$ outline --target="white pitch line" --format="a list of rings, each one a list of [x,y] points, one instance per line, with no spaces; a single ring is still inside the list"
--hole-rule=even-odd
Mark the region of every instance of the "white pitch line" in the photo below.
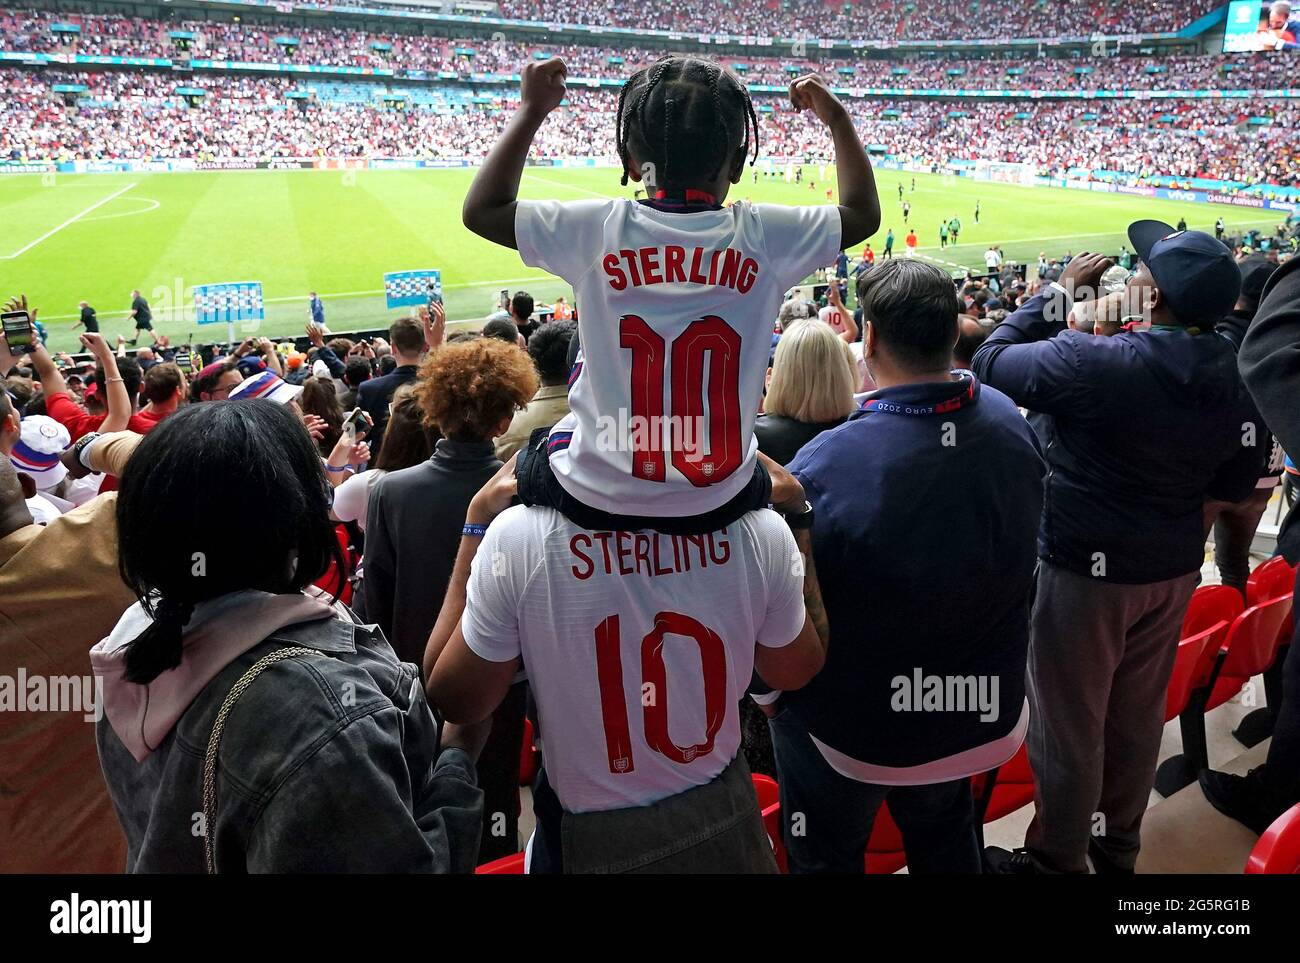
[[[556,181],[542,177],[529,173],[524,173],[522,176],[527,179],[576,192],[582,193],[605,200],[613,200],[618,198],[613,196],[568,184],[560,181]]]
[[[84,218],[82,221],[86,223],[147,213],[160,209],[161,203],[154,199],[135,197],[137,198],[126,198],[132,201],[141,201],[153,206],[148,206],[140,209],[105,215],[98,215],[91,217]]]
[[[16,252],[8,255],[0,255],[0,259],[15,259],[66,227],[124,193],[137,186],[137,182],[133,182],[125,187],[98,201],[41,236]]]

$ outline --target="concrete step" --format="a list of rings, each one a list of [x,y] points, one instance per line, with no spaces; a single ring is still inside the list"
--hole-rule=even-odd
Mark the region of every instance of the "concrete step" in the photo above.
[[[1245,826],[1219,813],[1205,798],[1198,784],[1194,783],[1147,809],[1142,826],[1142,846],[1136,869],[1141,874],[1241,874],[1257,838],[1255,834]],[[1270,740],[1266,741],[1240,754],[1219,769],[1241,775],[1264,762]]]

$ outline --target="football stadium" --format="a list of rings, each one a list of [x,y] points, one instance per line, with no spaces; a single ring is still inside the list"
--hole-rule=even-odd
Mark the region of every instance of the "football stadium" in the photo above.
[[[1258,935],[1274,920],[1231,877],[1300,872],[1300,646],[1291,645],[1300,530],[1289,525],[1300,439],[1300,82],[1300,7],[1285,0],[664,0],[0,0],[0,641],[0,872],[19,874],[299,873],[1111,875],[1087,895],[1095,934]],[[40,891],[50,933],[109,933],[108,906]],[[1113,900],[1132,874],[1215,875],[1201,899]],[[150,939],[125,910],[112,932]],[[997,898],[957,882],[933,895]]]

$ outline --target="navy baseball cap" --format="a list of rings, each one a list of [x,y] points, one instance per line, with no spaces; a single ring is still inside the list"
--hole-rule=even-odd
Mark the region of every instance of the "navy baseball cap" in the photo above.
[[[1229,248],[1209,234],[1195,231],[1179,231],[1166,223],[1154,220],[1141,220],[1130,224],[1127,234],[1140,260],[1145,263],[1175,317],[1186,325],[1218,321],[1233,309],[1240,295],[1242,276]]]

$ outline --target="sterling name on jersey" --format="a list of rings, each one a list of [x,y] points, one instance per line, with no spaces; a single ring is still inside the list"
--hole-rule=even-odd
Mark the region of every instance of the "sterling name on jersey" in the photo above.
[[[537,705],[549,779],[566,812],[588,812],[643,806],[714,780],[736,756],[741,740],[738,705],[752,677],[756,645],[779,649],[795,641],[804,625],[803,581],[794,538],[781,516],[767,510],[749,512],[727,528],[705,535],[675,536],[652,532],[587,531],[549,508],[515,506],[492,522],[472,564],[461,628],[468,648],[492,663],[522,658]]]
[[[817,269],[835,261],[842,231],[837,207],[788,207],[737,202],[728,208],[676,213],[627,200],[518,202],[515,237],[523,262],[562,277],[574,288],[578,306],[581,352],[570,381],[570,414],[554,427],[548,441],[553,472],[567,492],[585,505],[618,515],[689,516],[714,510],[736,496],[752,478],[758,448],[752,431],[762,395],[774,321],[786,291]]]

